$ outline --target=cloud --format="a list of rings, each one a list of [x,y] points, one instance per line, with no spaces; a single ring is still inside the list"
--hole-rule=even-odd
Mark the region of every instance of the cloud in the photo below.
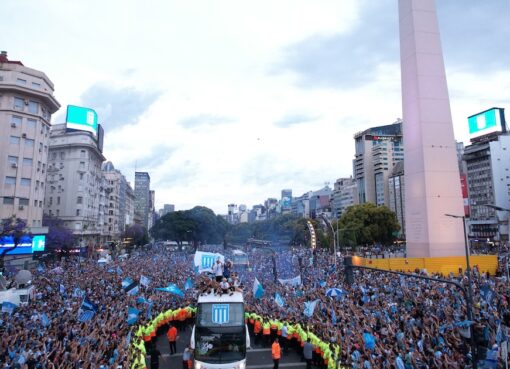
[[[100,123],[104,126],[105,130],[111,131],[125,124],[133,124],[137,122],[141,115],[145,113],[152,104],[161,96],[161,92],[157,91],[139,91],[131,87],[117,88],[101,83],[96,83],[83,93],[81,97],[81,103],[85,106],[95,109],[98,114]]]
[[[283,128],[295,125],[307,123],[316,121],[321,117],[317,116],[313,116],[305,114],[292,114],[284,116],[281,120],[275,122],[275,125],[279,127]]]
[[[234,122],[232,118],[221,116],[206,114],[201,114],[194,116],[190,117],[180,120],[180,125],[186,128],[195,128],[200,126],[209,125],[214,126],[222,124],[226,124]]]

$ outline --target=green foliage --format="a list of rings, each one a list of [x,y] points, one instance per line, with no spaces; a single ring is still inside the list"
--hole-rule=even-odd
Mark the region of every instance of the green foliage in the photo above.
[[[385,206],[377,206],[371,203],[363,203],[365,204],[356,205],[349,207],[338,222],[340,245],[349,245],[353,243],[353,237],[356,244],[367,244],[380,243],[386,245],[391,244],[395,239],[394,235],[400,228],[396,215],[390,209]]]

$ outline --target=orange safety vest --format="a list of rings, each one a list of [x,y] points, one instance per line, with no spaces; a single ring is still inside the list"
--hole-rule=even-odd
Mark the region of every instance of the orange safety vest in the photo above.
[[[171,327],[168,331],[167,333],[167,337],[169,342],[174,342],[176,341],[177,333],[177,329],[175,327]]]
[[[255,334],[259,334],[261,330],[261,324],[259,320],[256,320],[255,323],[254,328],[254,332]]]
[[[281,355],[281,351],[280,346],[277,342],[274,342],[272,345],[272,358],[275,359],[280,359]]]

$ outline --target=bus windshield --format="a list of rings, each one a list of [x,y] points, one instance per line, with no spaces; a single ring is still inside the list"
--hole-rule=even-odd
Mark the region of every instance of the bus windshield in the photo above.
[[[242,303],[202,303],[198,305],[198,309],[196,323],[197,327],[229,327],[244,326],[244,307]]]
[[[195,327],[195,359],[207,363],[230,363],[242,360],[246,358],[246,335],[245,326],[226,328],[217,328]]]

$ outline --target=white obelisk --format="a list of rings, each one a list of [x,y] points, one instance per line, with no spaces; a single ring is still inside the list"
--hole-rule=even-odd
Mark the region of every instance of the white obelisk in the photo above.
[[[399,0],[400,47],[401,65],[403,117],[406,235],[408,257],[425,257],[460,256],[465,254],[464,247],[463,220],[445,216],[445,214],[464,215],[463,203],[446,77],[435,4],[435,0]]]

